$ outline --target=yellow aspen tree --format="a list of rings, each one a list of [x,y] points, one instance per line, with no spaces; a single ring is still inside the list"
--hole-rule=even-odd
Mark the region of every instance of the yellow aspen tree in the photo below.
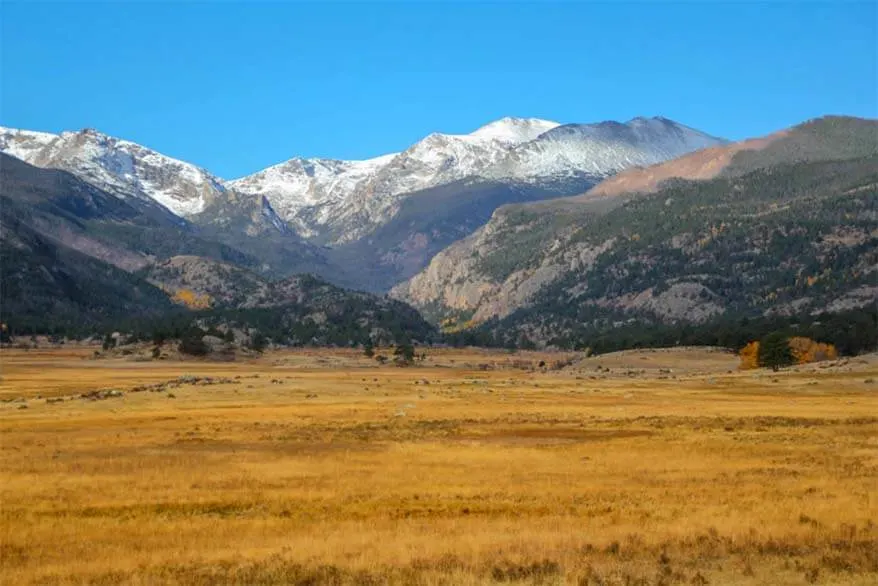
[[[745,370],[758,368],[759,341],[752,341],[739,351],[739,355],[741,362],[739,366],[740,370]]]

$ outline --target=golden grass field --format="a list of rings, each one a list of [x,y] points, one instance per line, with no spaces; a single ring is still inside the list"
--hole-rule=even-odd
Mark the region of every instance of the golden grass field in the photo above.
[[[94,360],[85,348],[62,350],[3,350],[0,390],[0,574],[3,584],[455,584],[878,584],[878,383],[878,358],[872,356],[781,371],[738,371],[735,356],[697,349],[626,353],[588,358],[561,370],[523,370],[521,361],[558,360],[568,355],[434,349],[423,363],[411,368],[379,367],[352,351],[285,351],[238,363]],[[165,382],[186,374],[232,379],[224,384],[185,384],[160,392],[130,392],[134,387]],[[111,387],[125,395],[92,401],[72,396]]]

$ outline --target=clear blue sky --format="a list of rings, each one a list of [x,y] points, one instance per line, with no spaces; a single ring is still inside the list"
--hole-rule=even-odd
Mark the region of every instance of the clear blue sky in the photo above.
[[[824,2],[724,4],[715,2],[657,3],[353,3],[71,3],[1,1],[2,41],[0,125],[48,131],[93,127],[195,163],[229,179],[297,155],[361,159],[404,148],[432,131],[465,132],[505,115],[545,117],[566,123],[662,115],[717,135],[735,139],[758,135],[826,113],[878,117],[878,14],[875,2]]]

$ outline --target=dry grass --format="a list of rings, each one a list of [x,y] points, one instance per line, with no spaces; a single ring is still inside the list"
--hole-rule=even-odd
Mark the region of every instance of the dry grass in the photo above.
[[[878,361],[870,359],[830,368],[801,368],[787,373],[737,372],[733,355],[693,350],[589,358],[560,371],[522,370],[523,365],[563,361],[566,356],[465,351],[435,351],[421,367],[378,367],[350,352],[285,352],[247,363],[93,361],[85,350],[4,351],[0,400],[0,578],[3,584],[803,584],[875,584],[878,579],[878,389]],[[232,378],[229,384],[179,386],[164,392],[139,392],[99,401],[45,401],[99,389],[122,389],[171,380],[185,374]]]

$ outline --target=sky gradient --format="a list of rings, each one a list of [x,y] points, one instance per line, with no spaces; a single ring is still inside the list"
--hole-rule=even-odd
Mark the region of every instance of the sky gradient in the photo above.
[[[54,132],[92,127],[197,164],[225,178],[236,178],[297,155],[358,159],[400,150],[431,132],[465,133],[502,116],[540,117],[568,123],[662,115],[715,135],[736,139],[760,135],[827,113],[878,117],[878,9],[875,2],[641,3],[313,3],[51,3],[2,1],[0,9],[0,125]]]

